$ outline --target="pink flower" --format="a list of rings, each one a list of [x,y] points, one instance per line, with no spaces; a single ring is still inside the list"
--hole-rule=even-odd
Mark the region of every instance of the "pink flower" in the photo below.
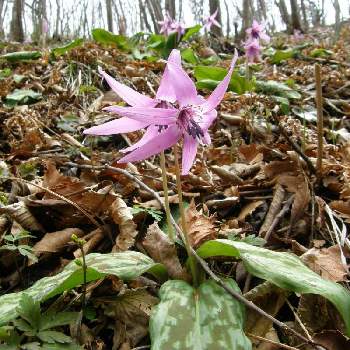
[[[294,29],[293,35],[292,36],[293,40],[297,42],[304,39],[304,35],[303,34],[300,30]]]
[[[258,40],[256,39],[252,39],[254,40],[248,40],[245,44],[244,49],[245,47],[246,56],[249,62],[254,62],[255,60],[260,58],[261,48],[261,47]]]
[[[185,32],[185,28],[184,25],[180,22],[173,21],[172,25],[171,26],[171,33],[176,32],[177,32],[177,35],[178,41]]]
[[[261,40],[266,43],[267,43],[270,41],[270,37],[266,34],[265,30],[265,26],[263,24],[259,24],[256,20],[253,20],[253,22],[252,27],[247,29],[246,32],[248,35],[248,41],[250,41],[256,39]]]
[[[146,112],[147,108],[143,108],[143,114],[140,110],[130,109],[130,117],[142,122],[149,117],[161,126],[158,133],[147,139],[143,145],[118,161],[122,163],[139,161],[150,157],[172,146],[183,139],[182,165],[182,175],[188,174],[196,156],[198,144],[210,144],[211,140],[208,130],[211,125],[216,118],[217,114],[215,109],[219,104],[223,98],[229,84],[235,63],[238,56],[236,53],[231,63],[230,69],[225,77],[207,99],[197,94],[196,86],[181,66],[170,62],[168,65],[169,75],[167,79],[167,84],[172,85],[178,105],[176,108],[166,109],[153,109]]]
[[[218,13],[218,9],[216,9],[216,11],[211,15],[204,19],[204,22],[203,27],[206,31],[210,31],[211,30],[211,26],[214,25],[218,27],[221,27],[220,23],[215,19]]]
[[[181,57],[179,51],[172,51],[168,59],[168,63],[166,67],[158,89],[155,98],[151,98],[140,93],[125,85],[118,82],[100,68],[99,73],[104,77],[114,92],[115,92],[127,103],[133,107],[126,107],[112,106],[105,108],[105,110],[122,115],[122,118],[113,120],[97,126],[92,127],[84,131],[85,134],[94,135],[107,135],[131,132],[148,127],[142,139],[138,142],[122,151],[127,152],[142,146],[148,139],[148,138],[158,134],[158,131],[163,125],[161,118],[153,118],[152,113],[157,109],[166,116],[171,114],[171,109],[175,109],[170,105],[176,101],[176,96],[171,85],[169,85],[169,63],[176,65],[181,65]],[[140,115],[143,115],[143,119],[139,120],[128,116],[130,115],[129,109],[131,108]]]
[[[170,16],[168,12],[167,11],[164,17],[163,21],[159,21],[157,22],[161,25],[160,32],[161,33],[167,36],[173,31],[173,28],[172,28],[174,21]]]

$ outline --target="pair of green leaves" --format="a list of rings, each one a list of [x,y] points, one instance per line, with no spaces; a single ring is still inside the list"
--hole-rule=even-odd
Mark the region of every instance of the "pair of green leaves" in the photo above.
[[[250,343],[242,332],[243,327],[244,311],[242,306],[212,281],[208,280],[197,289],[182,281],[168,281],[162,286],[160,294],[161,301],[152,313],[150,330],[152,341],[152,349],[160,350],[168,349],[171,342],[171,349],[199,349],[197,350],[226,348],[235,349],[250,349]],[[253,275],[271,282],[280,287],[298,293],[309,293],[321,295],[332,302],[342,316],[346,327],[347,334],[350,335],[350,293],[340,285],[323,279],[304,265],[299,258],[289,253],[273,251],[241,242],[226,240],[215,240],[204,243],[198,250],[198,254],[205,258],[216,256],[227,256],[241,258],[247,270]],[[164,280],[165,269],[163,265],[154,263],[150,258],[140,253],[128,251],[123,253],[99,254],[89,254],[86,258],[87,268],[87,281],[92,281],[103,277],[109,274],[115,275],[124,280],[132,279],[146,272],[153,274],[160,280]],[[83,281],[82,268],[73,261],[58,275],[41,279],[24,292],[36,300],[41,301],[81,285]],[[5,295],[0,297],[0,324],[6,323],[18,315],[18,307],[24,291]],[[232,288],[239,290],[234,281],[226,281]]]

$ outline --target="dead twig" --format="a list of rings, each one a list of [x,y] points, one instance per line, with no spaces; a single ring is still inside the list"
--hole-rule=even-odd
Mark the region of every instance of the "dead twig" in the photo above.
[[[271,225],[265,235],[264,239],[267,241],[268,241],[272,233],[278,224],[281,219],[286,213],[291,205],[294,199],[294,195],[291,195],[284,205],[280,211],[275,217]]]
[[[279,129],[279,130],[286,140],[290,145],[301,157],[306,163],[311,173],[316,174],[317,172],[315,167],[311,161],[309,157],[306,156],[299,145],[291,139],[286,131],[280,123],[276,116],[272,114],[272,116],[277,125]]]
[[[322,177],[322,169],[323,147],[323,107],[322,90],[321,73],[321,69],[319,64],[315,64],[315,73],[316,91],[316,95],[317,119],[317,134],[318,138],[317,157],[317,177],[319,183]]]

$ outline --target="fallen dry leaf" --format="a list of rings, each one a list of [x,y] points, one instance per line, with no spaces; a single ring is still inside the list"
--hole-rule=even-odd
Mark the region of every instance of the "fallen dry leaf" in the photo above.
[[[55,253],[60,251],[64,249],[68,242],[70,242],[73,234],[79,237],[83,237],[84,233],[81,229],[75,228],[68,228],[61,231],[52,232],[50,233],[46,233],[44,237],[38,242],[33,246],[33,251],[38,255],[41,253]]]
[[[328,248],[323,248],[319,249],[315,248],[310,249],[309,251],[302,255],[302,259],[306,264],[310,268],[324,278],[336,282],[342,282],[347,280],[347,271],[342,263],[340,249],[338,245],[335,245]],[[350,257],[349,253],[347,257]]]
[[[194,201],[192,200],[189,207],[185,210],[186,221],[188,232],[189,237],[191,244],[194,248],[197,247],[204,242],[208,240],[215,239],[217,234],[214,224],[214,220],[215,220],[213,216],[209,217],[206,216],[202,213],[197,211]]]
[[[188,275],[181,265],[178,257],[175,245],[170,239],[159,227],[157,223],[153,223],[153,224],[149,226],[145,238],[142,243],[147,252],[154,261],[164,264],[166,266],[168,273],[171,278],[188,280]]]
[[[133,222],[133,216],[131,210],[121,198],[117,197],[110,207],[110,214],[114,222],[118,225],[119,229],[119,235],[117,236],[113,251],[118,252],[127,250],[133,246],[136,237],[138,233],[137,229],[137,225]]]

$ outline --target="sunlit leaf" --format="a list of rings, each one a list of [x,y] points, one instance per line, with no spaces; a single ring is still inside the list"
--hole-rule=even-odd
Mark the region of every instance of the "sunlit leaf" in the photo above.
[[[77,39],[76,39],[63,46],[54,48],[51,51],[54,56],[57,57],[64,54],[74,48],[81,46],[83,43],[83,39],[79,38]]]
[[[324,297],[333,303],[342,316],[345,323],[348,335],[350,335],[350,292],[340,285],[334,282],[324,279],[304,265],[302,261],[296,256],[292,254],[284,252],[277,252],[243,243],[222,239],[205,242],[197,251],[204,258],[214,256],[228,256],[241,258],[248,272],[253,275],[271,282],[281,288],[298,293],[305,293],[318,294]]]
[[[0,58],[6,59],[7,61],[14,62],[24,60],[32,60],[37,59],[42,57],[42,53],[39,51],[21,51],[17,52],[13,52],[5,54],[0,56]]]
[[[170,280],[161,286],[160,293],[161,302],[152,310],[150,322],[151,350],[167,350],[171,349],[186,350],[213,350],[220,349],[247,350],[251,349],[251,344],[243,331],[245,315],[244,306],[232,297],[221,287],[216,284],[212,279],[201,284],[197,290],[184,281],[176,280]],[[237,284],[232,280],[227,280],[227,285],[239,292]]]
[[[118,276],[120,279],[127,280],[135,278],[146,272],[150,273],[162,280],[165,278],[166,273],[163,265],[154,263],[152,259],[138,252],[128,251],[129,252],[103,254],[93,253],[86,256],[87,272],[87,282],[103,278],[109,274]],[[24,293],[32,297],[36,301],[43,301],[48,299],[63,292],[79,286],[83,283],[83,271],[81,265],[73,261],[64,268],[62,272],[54,276],[42,278],[31,287],[21,292],[8,294],[0,296],[0,324],[4,324],[9,321],[17,317],[18,313],[17,309]]]

